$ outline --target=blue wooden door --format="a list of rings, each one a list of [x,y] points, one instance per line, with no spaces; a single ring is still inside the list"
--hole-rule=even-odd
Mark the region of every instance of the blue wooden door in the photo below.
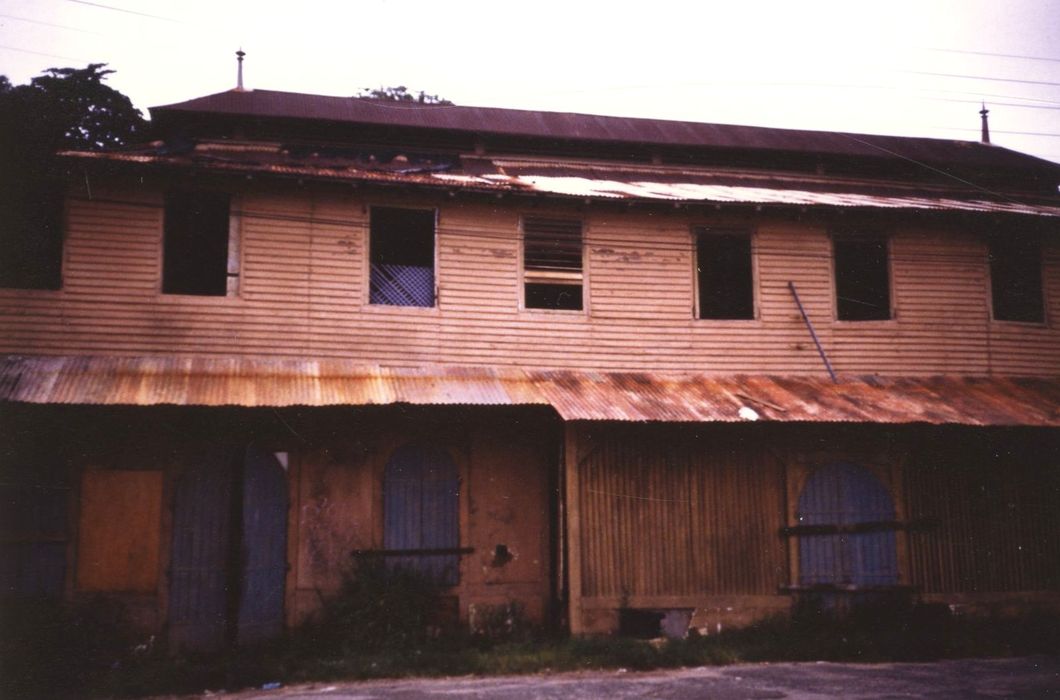
[[[277,637],[283,629],[284,595],[287,566],[286,548],[287,540],[287,493],[286,472],[273,454],[251,445],[247,452],[243,470],[241,595],[239,601],[238,640],[241,645]]]
[[[895,536],[894,530],[882,529],[863,532],[843,532],[824,534],[805,534],[798,537],[800,585],[829,584],[859,586],[885,586],[898,584]],[[893,501],[886,487],[866,468],[849,464],[835,464],[817,470],[810,476],[799,497],[797,515],[798,524],[804,526],[837,526],[841,530],[860,524],[894,522],[895,516]]]
[[[386,466],[384,478],[384,548],[391,550],[413,550],[454,549],[459,547],[459,479],[456,466],[447,452],[441,449],[409,444],[396,450]],[[442,554],[421,553],[404,557],[388,557],[392,565],[406,567],[420,572],[443,585],[456,585],[459,575],[459,557],[456,553]]]
[[[175,494],[170,579],[169,612],[170,642],[175,650],[213,651],[221,648],[234,630],[237,643],[246,644],[274,637],[282,631],[286,571],[287,491],[286,472],[273,455],[252,446],[241,454],[231,450],[218,450],[179,477]],[[238,598],[230,595],[238,587]]]
[[[227,591],[231,520],[231,461],[228,455],[220,452],[203,459],[198,466],[185,472],[177,482],[174,507],[168,618],[171,644],[175,650],[216,650],[224,644],[227,625],[228,596]]]

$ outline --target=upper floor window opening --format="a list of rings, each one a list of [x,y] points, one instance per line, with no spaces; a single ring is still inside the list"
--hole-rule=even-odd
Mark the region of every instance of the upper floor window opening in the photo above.
[[[369,303],[374,304],[400,306],[431,307],[435,306],[435,211],[375,206],[370,209],[370,237],[369,244],[370,278]]]
[[[238,291],[239,263],[238,238],[231,214],[231,197],[228,193],[205,191],[178,191],[168,193],[165,198],[162,292],[166,294],[181,294],[205,296],[235,295]]]
[[[34,186],[19,182],[16,175],[13,182],[7,182],[0,194],[0,288],[55,290],[60,289],[63,248],[63,189],[55,184]]]
[[[891,318],[890,270],[887,238],[879,235],[841,235],[833,238],[833,255],[837,320],[854,321],[887,320]]]
[[[755,311],[751,237],[748,232],[736,230],[700,228],[695,230],[696,248],[697,318],[702,319],[726,320],[755,319]]]
[[[582,222],[577,220],[536,217],[524,217],[523,222],[523,259],[524,307],[528,309],[542,309],[578,311],[584,309],[583,246]]]
[[[1041,253],[1041,242],[1038,236],[1012,236],[993,236],[989,242],[989,256],[993,319],[998,320],[1037,323],[1044,323],[1044,310]]]

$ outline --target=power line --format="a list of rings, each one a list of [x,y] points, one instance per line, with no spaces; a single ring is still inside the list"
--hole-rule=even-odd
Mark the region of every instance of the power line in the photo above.
[[[991,133],[996,134],[1021,135],[1048,137],[1055,137],[1060,138],[1060,133],[1050,132],[1037,132],[1017,131],[997,130],[990,128]],[[939,126],[937,125],[930,128],[939,129],[975,132],[981,131],[977,128],[963,127]]]
[[[987,104],[991,107],[1000,106],[1018,108],[1053,110],[1060,110],[1060,105],[1056,106],[1044,105],[1032,105],[1006,102],[992,101]],[[979,105],[982,101],[979,99],[965,99],[925,96],[914,96],[914,99],[919,99],[966,104],[972,104]]]
[[[990,93],[984,93],[976,91],[940,89],[923,89],[917,88],[913,91],[920,92],[930,92],[944,94],[952,94],[971,95],[977,97],[973,102],[978,102],[983,98],[1015,99],[1020,100],[1042,103],[1048,105],[1055,105],[1060,106],[1060,101],[1050,100],[1041,98],[1002,94]]]
[[[1056,87],[1060,87],[1060,83],[1045,81],[1038,81],[1022,79],[1008,78],[1003,78],[969,75],[925,71],[903,70],[899,72],[920,75],[955,78],[998,82],[1006,82]]]
[[[183,23],[182,21],[169,17],[122,8],[86,0],[67,0],[67,2],[118,12],[175,23]]]
[[[38,20],[6,14],[0,13],[0,17],[23,22],[56,28],[98,36],[105,37],[105,33],[70,26],[64,25]]]
[[[1060,58],[1034,56],[1009,54],[970,50],[940,48],[932,47],[915,47],[921,50],[937,52],[962,54],[1015,59],[1054,62],[1060,63]]]
[[[41,56],[87,63],[92,62],[87,59],[75,57],[60,55],[44,52],[30,50],[4,45],[0,45],[0,49]]]

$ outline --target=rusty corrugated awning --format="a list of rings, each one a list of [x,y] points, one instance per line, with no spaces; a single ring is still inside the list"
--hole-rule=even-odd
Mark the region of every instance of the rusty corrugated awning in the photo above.
[[[903,424],[916,423],[990,426],[1060,426],[1060,378],[970,377],[943,376],[886,378],[876,377],[845,378],[835,385],[825,377],[793,376],[672,375],[647,373],[553,371],[444,366],[410,369],[359,365],[349,361],[186,357],[38,357],[8,356],[0,359],[0,401],[36,404],[153,406],[157,405],[271,407],[297,406],[436,405],[540,405],[553,407],[565,421],[696,422],[841,422]]]

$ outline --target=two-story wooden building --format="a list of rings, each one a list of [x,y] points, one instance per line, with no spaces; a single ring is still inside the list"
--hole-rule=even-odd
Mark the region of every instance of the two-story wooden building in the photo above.
[[[4,594],[107,595],[124,602],[135,621],[183,648],[255,640],[306,618],[337,588],[355,552],[375,551],[444,582],[461,620],[514,601],[532,621],[560,620],[575,634],[616,630],[623,610],[648,611],[669,631],[689,625],[710,631],[789,609],[793,590],[857,593],[905,587],[924,599],[973,608],[1060,604],[1060,166],[989,144],[532,112],[236,90],[151,110],[159,141],[120,151],[64,153],[71,174],[59,281],[54,289],[0,289],[0,380],[4,522],[1,579]]]

